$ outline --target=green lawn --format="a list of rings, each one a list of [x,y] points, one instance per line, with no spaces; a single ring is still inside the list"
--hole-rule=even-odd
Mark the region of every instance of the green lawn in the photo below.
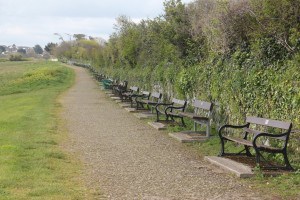
[[[64,152],[60,146],[67,137],[66,132],[59,126],[58,113],[61,107],[57,101],[57,96],[73,84],[74,74],[72,70],[58,63],[52,62],[40,61],[38,62],[0,62],[0,199],[84,199],[85,188],[82,187],[82,183],[76,178],[79,175],[80,165],[79,161]]]

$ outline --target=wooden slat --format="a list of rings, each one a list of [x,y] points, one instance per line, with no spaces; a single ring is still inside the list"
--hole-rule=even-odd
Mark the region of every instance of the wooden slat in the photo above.
[[[130,86],[130,90],[137,92],[139,91],[139,87],[133,86],[131,88]]]
[[[193,105],[194,107],[203,109],[207,110],[211,110],[212,108],[212,103],[198,100],[194,100]]]
[[[153,97],[159,99],[162,97],[161,93],[154,92],[150,95]]]
[[[142,94],[145,95],[149,96],[150,92],[146,91],[143,91]]]
[[[253,136],[259,135],[257,134],[262,133],[260,131],[252,129],[246,127],[244,128],[243,129],[243,130],[249,133],[251,133],[255,135]]]
[[[173,102],[176,104],[183,105],[187,102],[186,101],[173,98],[172,101]]]
[[[196,121],[208,121],[209,119],[209,118],[196,115],[194,113],[186,112],[179,112],[178,115],[184,117],[186,117],[192,119]]]
[[[275,120],[263,118],[251,117],[247,117],[246,122],[253,123],[266,126],[279,128],[284,129],[289,129],[291,126],[292,125],[291,122],[286,122]]]
[[[225,138],[231,141],[241,144],[249,146],[253,147],[251,146],[253,146],[252,142],[241,138],[232,137],[226,136],[222,136]]]
[[[179,115],[185,117],[192,119],[195,115],[193,114],[195,113],[185,112],[180,112]]]
[[[181,117],[181,115],[177,114],[179,113],[167,111],[167,114],[175,117]]]
[[[253,147],[253,146],[252,142],[241,138],[232,137],[226,136],[222,136],[225,138],[231,141],[244,145],[251,147]],[[281,148],[274,147],[260,144],[257,144],[258,149],[259,148],[262,148],[270,150],[280,150]]]
[[[155,105],[159,102],[156,101],[152,101],[147,99],[141,99],[140,102],[150,105]]]

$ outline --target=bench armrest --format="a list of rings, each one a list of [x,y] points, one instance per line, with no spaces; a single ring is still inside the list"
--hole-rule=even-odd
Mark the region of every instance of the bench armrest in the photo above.
[[[221,139],[222,137],[222,131],[226,128],[241,129],[247,127],[249,127],[250,123],[246,123],[248,124],[240,125],[231,125],[227,124],[220,127],[218,131],[218,133]]]
[[[262,133],[258,133],[257,136],[256,134],[253,140],[253,145],[256,149],[258,145],[256,144],[256,140],[257,141],[259,137],[268,137],[283,140],[284,140],[286,144],[289,132],[281,134],[273,134],[264,132],[260,132]]]
[[[149,96],[145,94],[139,94],[134,97],[136,97],[136,101],[144,99],[149,99]]]
[[[166,114],[168,110],[172,111],[173,109],[178,110],[182,110],[182,112],[185,107],[186,106],[184,106],[169,106],[165,108],[165,112]]]
[[[155,106],[155,108],[156,112],[160,113],[164,113],[163,112],[165,109],[165,107],[170,106],[174,105],[172,104],[174,103],[157,103]],[[160,107],[163,107],[163,109],[160,109]]]
[[[172,106],[174,104],[172,103],[157,103],[156,106]]]

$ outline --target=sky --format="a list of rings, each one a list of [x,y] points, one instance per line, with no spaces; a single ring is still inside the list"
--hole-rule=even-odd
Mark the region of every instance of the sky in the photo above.
[[[59,37],[53,33],[58,33],[66,40],[70,40],[70,35],[82,33],[88,36],[96,37],[100,37],[107,40],[114,31],[114,25],[118,16],[125,15],[135,22],[138,22],[142,19],[153,19],[163,13],[163,4],[164,0],[0,0],[0,45],[12,45],[34,47],[37,43],[43,47],[50,42],[59,43]],[[182,0],[183,3],[188,3],[194,0]]]

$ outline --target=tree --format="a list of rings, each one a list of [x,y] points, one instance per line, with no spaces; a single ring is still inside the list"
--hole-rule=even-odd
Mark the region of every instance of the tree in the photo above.
[[[255,31],[258,36],[269,37],[274,38],[276,42],[284,47],[287,51],[291,52],[295,52],[297,43],[292,42],[292,38],[294,37],[298,38],[300,30],[300,0],[277,0],[267,1],[251,0],[252,10],[250,10],[251,15],[254,17],[257,23],[257,27],[255,27]]]
[[[74,34],[73,36],[77,42],[78,41],[84,39],[85,39],[86,35],[84,34]]]
[[[7,49],[3,46],[0,46],[0,53],[7,51],[5,50]]]
[[[12,61],[23,61],[22,55],[18,54],[12,54],[11,56],[10,54],[9,60]]]
[[[42,54],[43,52],[43,50],[40,45],[38,45],[38,44],[33,47],[33,48],[36,54]]]
[[[186,8],[185,9],[185,4],[182,3],[181,0],[169,0],[164,2],[164,9],[165,13],[164,16],[163,16],[166,22],[165,26],[163,27],[164,31],[164,34],[169,40],[173,45],[177,46],[178,50],[181,52],[181,56],[184,57],[188,55],[188,52],[189,44],[195,42],[193,41],[192,40],[191,31],[191,26]]]
[[[57,45],[56,43],[51,43],[53,42],[49,43],[45,46],[44,50],[51,54],[52,56],[54,48],[58,46]]]
[[[26,54],[26,50],[23,48],[19,48],[17,51],[17,52],[22,54]]]

